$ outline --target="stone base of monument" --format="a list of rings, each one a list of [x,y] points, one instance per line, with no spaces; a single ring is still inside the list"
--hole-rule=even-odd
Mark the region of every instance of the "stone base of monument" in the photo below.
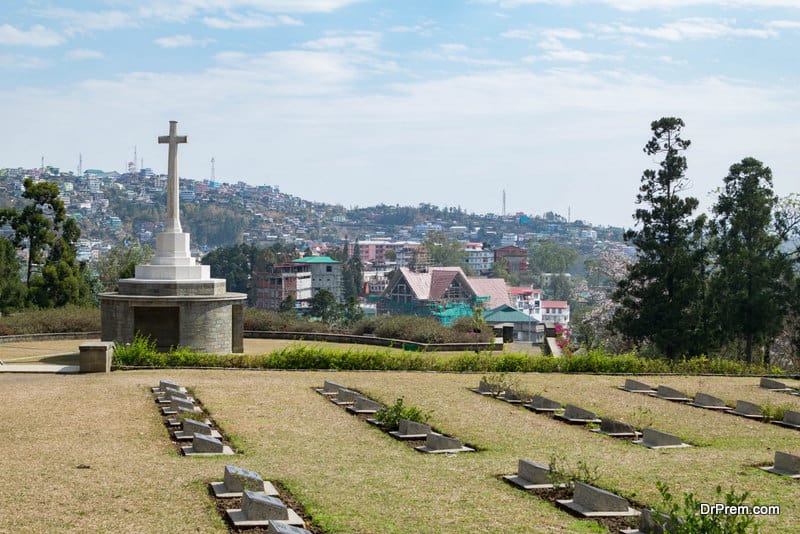
[[[234,451],[229,446],[223,445],[221,452],[197,452],[193,446],[185,446],[181,447],[181,451],[184,456],[208,456],[231,455],[235,455]]]
[[[212,482],[211,487],[215,497],[220,498],[236,498],[242,496],[242,490],[238,491],[229,491],[226,487],[224,482]],[[263,489],[257,491],[260,493],[270,496],[279,496],[279,493],[272,483],[268,481],[263,481]]]
[[[102,372],[109,373],[111,370],[111,366],[114,348],[114,342],[95,342],[91,343],[84,343],[79,346],[80,355],[79,356],[79,367],[81,373],[91,373]]]

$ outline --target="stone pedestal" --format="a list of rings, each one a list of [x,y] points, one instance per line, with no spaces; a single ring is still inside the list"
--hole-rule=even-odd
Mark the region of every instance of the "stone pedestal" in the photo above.
[[[93,343],[85,343],[80,345],[79,366],[81,373],[91,373],[102,372],[109,373],[111,370],[111,363],[112,361],[114,342],[95,342]]]

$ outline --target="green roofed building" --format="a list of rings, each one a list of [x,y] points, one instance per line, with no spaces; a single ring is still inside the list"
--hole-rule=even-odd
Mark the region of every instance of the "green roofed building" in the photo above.
[[[537,326],[541,322],[533,317],[521,312],[509,305],[505,304],[484,313],[483,318],[487,324],[494,326],[502,324],[513,324],[514,336],[515,341],[530,341],[536,343],[540,343],[543,336],[543,332],[537,332]]]

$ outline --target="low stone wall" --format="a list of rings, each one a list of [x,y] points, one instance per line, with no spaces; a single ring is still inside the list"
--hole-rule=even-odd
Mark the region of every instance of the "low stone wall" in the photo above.
[[[30,342],[39,341],[64,340],[78,339],[99,338],[101,333],[98,331],[91,331],[89,332],[48,333],[11,335],[4,336],[0,336],[0,343]]]
[[[245,330],[244,338],[279,339],[306,340],[311,341],[322,341],[336,343],[347,343],[398,348],[411,351],[430,352],[447,351],[451,352],[472,351],[477,352],[494,350],[503,351],[503,343],[486,343],[482,342],[470,343],[426,343],[404,340],[346,334],[307,332],[261,331],[255,331]]]
[[[262,331],[244,331],[244,338],[279,339],[322,341],[337,343],[344,343],[399,348],[410,351],[431,352],[447,351],[452,352],[478,352],[494,350],[503,351],[503,346],[502,342],[486,343],[482,342],[470,343],[426,343],[394,339],[346,334],[306,332]],[[100,332],[72,332],[66,333],[29,334],[22,335],[0,336],[0,343],[60,340],[95,338],[100,338]]]

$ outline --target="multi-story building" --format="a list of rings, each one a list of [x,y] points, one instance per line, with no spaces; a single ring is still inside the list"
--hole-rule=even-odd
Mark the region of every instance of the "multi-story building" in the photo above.
[[[508,261],[508,271],[511,273],[519,273],[528,271],[527,258],[527,251],[516,246],[506,246],[494,250],[494,261],[497,262],[504,258]]]
[[[285,263],[274,265],[269,271],[254,273],[254,291],[255,307],[259,309],[278,310],[282,302],[290,296],[294,298],[296,309],[304,309],[308,307],[312,294],[312,277],[310,265],[304,264]]]
[[[509,287],[509,293],[511,297],[513,307],[518,310],[537,319],[541,319],[541,304],[542,294],[541,290],[530,287],[518,287]]]
[[[541,302],[541,318],[542,322],[548,322],[565,325],[568,325],[570,320],[570,308],[567,301],[550,301],[546,300]]]
[[[291,264],[308,266],[311,274],[311,280],[312,298],[320,289],[325,289],[332,293],[338,302],[343,302],[344,298],[343,283],[343,267],[341,263],[327,256],[311,256],[293,260]]]
[[[494,252],[490,249],[484,249],[483,243],[471,242],[465,245],[464,250],[467,256],[467,263],[473,273],[480,274],[488,273],[491,269],[494,261]]]
[[[351,257],[355,255],[355,247],[358,246],[358,251],[359,257],[362,263],[384,264],[389,261],[386,257],[386,252],[392,250],[396,258],[400,256],[401,252],[406,253],[407,250],[413,250],[421,246],[421,243],[412,241],[392,241],[388,240],[374,240],[360,241],[348,244],[348,252]]]

